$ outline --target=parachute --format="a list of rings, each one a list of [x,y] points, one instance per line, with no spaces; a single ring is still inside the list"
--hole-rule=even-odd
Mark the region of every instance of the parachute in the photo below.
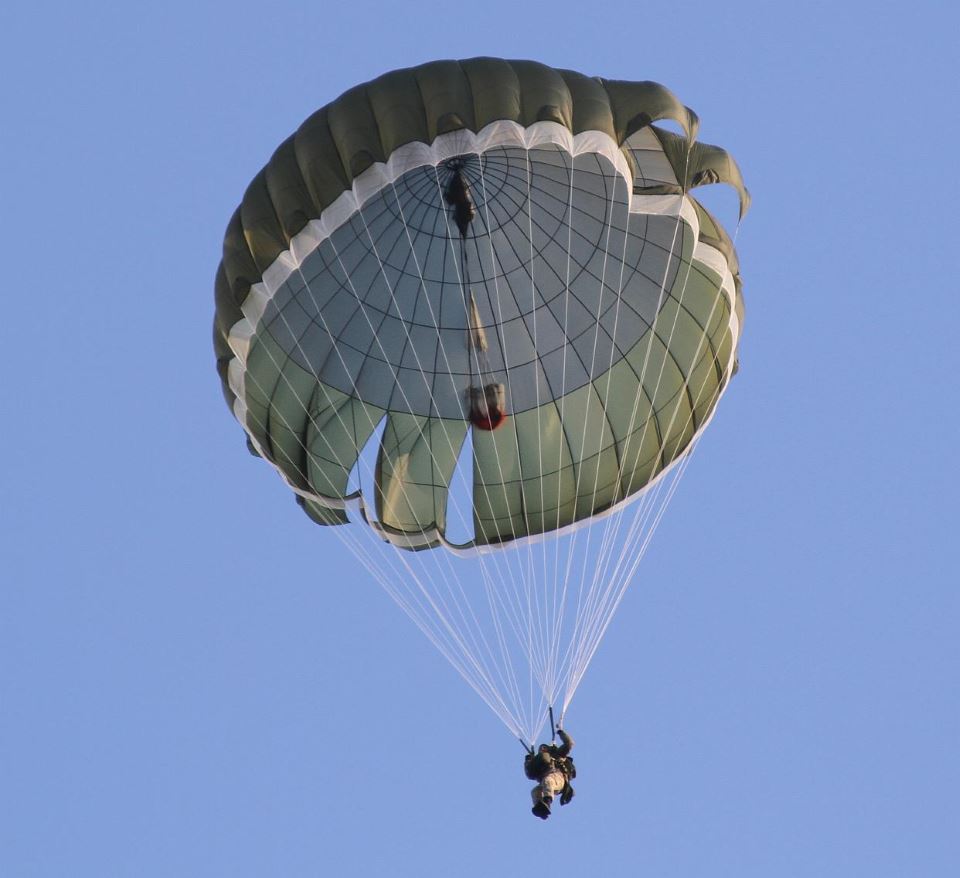
[[[308,118],[254,178],[228,226],[215,286],[214,344],[225,398],[246,433],[250,450],[274,466],[311,519],[327,527],[406,612],[516,736],[532,744],[554,705],[564,714],[736,366],[743,308],[737,256],[730,236],[690,192],[695,186],[726,182],[738,193],[741,219],[750,201],[737,166],[723,149],[697,142],[698,117],[657,83],[609,81],[531,62],[481,58],[435,62],[392,72],[352,89]]]

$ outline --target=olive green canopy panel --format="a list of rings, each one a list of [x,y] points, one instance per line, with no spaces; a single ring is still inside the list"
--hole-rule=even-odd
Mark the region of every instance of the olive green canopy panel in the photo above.
[[[466,554],[565,530],[617,509],[649,488],[682,457],[708,423],[734,369],[743,310],[736,256],[728,234],[688,192],[694,186],[725,181],[739,192],[742,213],[749,201],[736,165],[723,150],[694,142],[697,118],[659,84],[603,81],[529,62],[477,59],[437,62],[391,73],[352,90],[310,117],[255,178],[228,228],[216,288],[215,345],[226,397],[255,451],[274,465],[318,523],[339,524],[361,517],[394,545],[415,550],[441,545]],[[472,449],[471,539],[455,546],[447,538],[451,483],[467,446]],[[502,388],[507,418],[496,430],[479,429],[471,421],[471,396],[481,384]],[[351,474],[379,430],[379,448],[370,498],[351,488]],[[452,217],[449,194],[455,176],[470,189],[473,215],[462,229]],[[678,123],[682,137],[650,124],[663,118]]]

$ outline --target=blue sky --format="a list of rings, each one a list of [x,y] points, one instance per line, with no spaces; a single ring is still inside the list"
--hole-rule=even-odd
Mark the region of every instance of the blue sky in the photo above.
[[[955,248],[945,229],[956,199],[956,14],[945,4],[563,4],[291,4],[30,4],[3,11],[2,182],[5,317],[0,328],[2,455],[0,467],[0,873],[12,876],[482,875],[821,876],[953,875],[960,857],[956,438]],[[247,182],[304,117],[352,85],[402,65],[483,54],[532,59],[605,77],[662,81],[702,117],[701,139],[726,146],[739,160],[755,202],[738,238],[747,308],[741,367],[569,712],[580,772],[576,802],[545,824],[531,819],[519,746],[339,545],[306,520],[269,468],[251,457],[220,395],[209,341],[213,282],[224,227]]]

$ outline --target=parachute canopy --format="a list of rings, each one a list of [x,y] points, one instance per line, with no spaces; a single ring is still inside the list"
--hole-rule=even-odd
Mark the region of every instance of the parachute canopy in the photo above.
[[[339,526],[353,519],[401,549],[445,548],[467,556],[571,532],[645,494],[693,446],[735,369],[742,316],[739,271],[731,238],[690,193],[695,186],[723,182],[735,187],[743,214],[749,202],[738,168],[725,151],[695,141],[699,120],[665,88],[655,83],[602,80],[532,62],[479,59],[435,62],[393,72],[351,90],[307,119],[252,181],[228,226],[216,286],[215,346],[225,395],[255,452],[274,466],[316,523]],[[457,478],[464,482],[465,526],[451,538]],[[682,135],[654,124],[662,120],[675,122]]]
[[[727,236],[695,201],[677,197],[699,182],[729,181],[748,200],[737,167],[723,150],[691,142],[698,120],[661,85],[603,81],[529,62],[476,59],[433,63],[391,73],[351,90],[307,120],[254,179],[230,223],[218,278],[215,339],[225,393],[256,450],[280,470],[316,521],[331,524],[347,521],[348,479],[364,445],[384,419],[375,492],[379,527],[403,546],[438,545],[445,534],[447,490],[470,423],[470,392],[478,376],[467,340],[471,310],[478,315],[487,347],[482,372],[503,379],[511,426],[473,439],[474,543],[491,544],[562,528],[615,506],[645,486],[685,449],[709,416],[734,363],[740,307],[735,256]],[[477,213],[463,248],[444,193],[458,170],[469,183]],[[684,139],[650,124],[672,118],[688,134]],[[653,333],[654,319],[662,310],[673,333]],[[706,333],[701,357],[691,358],[691,347]],[[676,306],[679,284],[686,284],[683,308]],[[642,372],[661,379],[643,384]]]

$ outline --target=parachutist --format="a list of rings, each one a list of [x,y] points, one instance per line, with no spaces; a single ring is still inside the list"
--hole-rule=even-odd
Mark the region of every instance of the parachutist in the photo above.
[[[476,211],[469,185],[461,169],[458,168],[447,185],[444,195],[446,201],[453,209],[454,219],[459,231],[461,238],[465,240],[469,226],[476,214]]]
[[[524,772],[528,779],[537,781],[537,785],[532,789],[531,794],[533,802],[532,813],[545,821],[550,815],[550,807],[556,794],[560,794],[560,805],[566,805],[574,797],[574,790],[569,782],[577,776],[572,757],[568,756],[574,744],[573,740],[563,729],[557,728],[556,733],[561,739],[562,745],[541,744],[537,753],[528,753],[524,761]]]

